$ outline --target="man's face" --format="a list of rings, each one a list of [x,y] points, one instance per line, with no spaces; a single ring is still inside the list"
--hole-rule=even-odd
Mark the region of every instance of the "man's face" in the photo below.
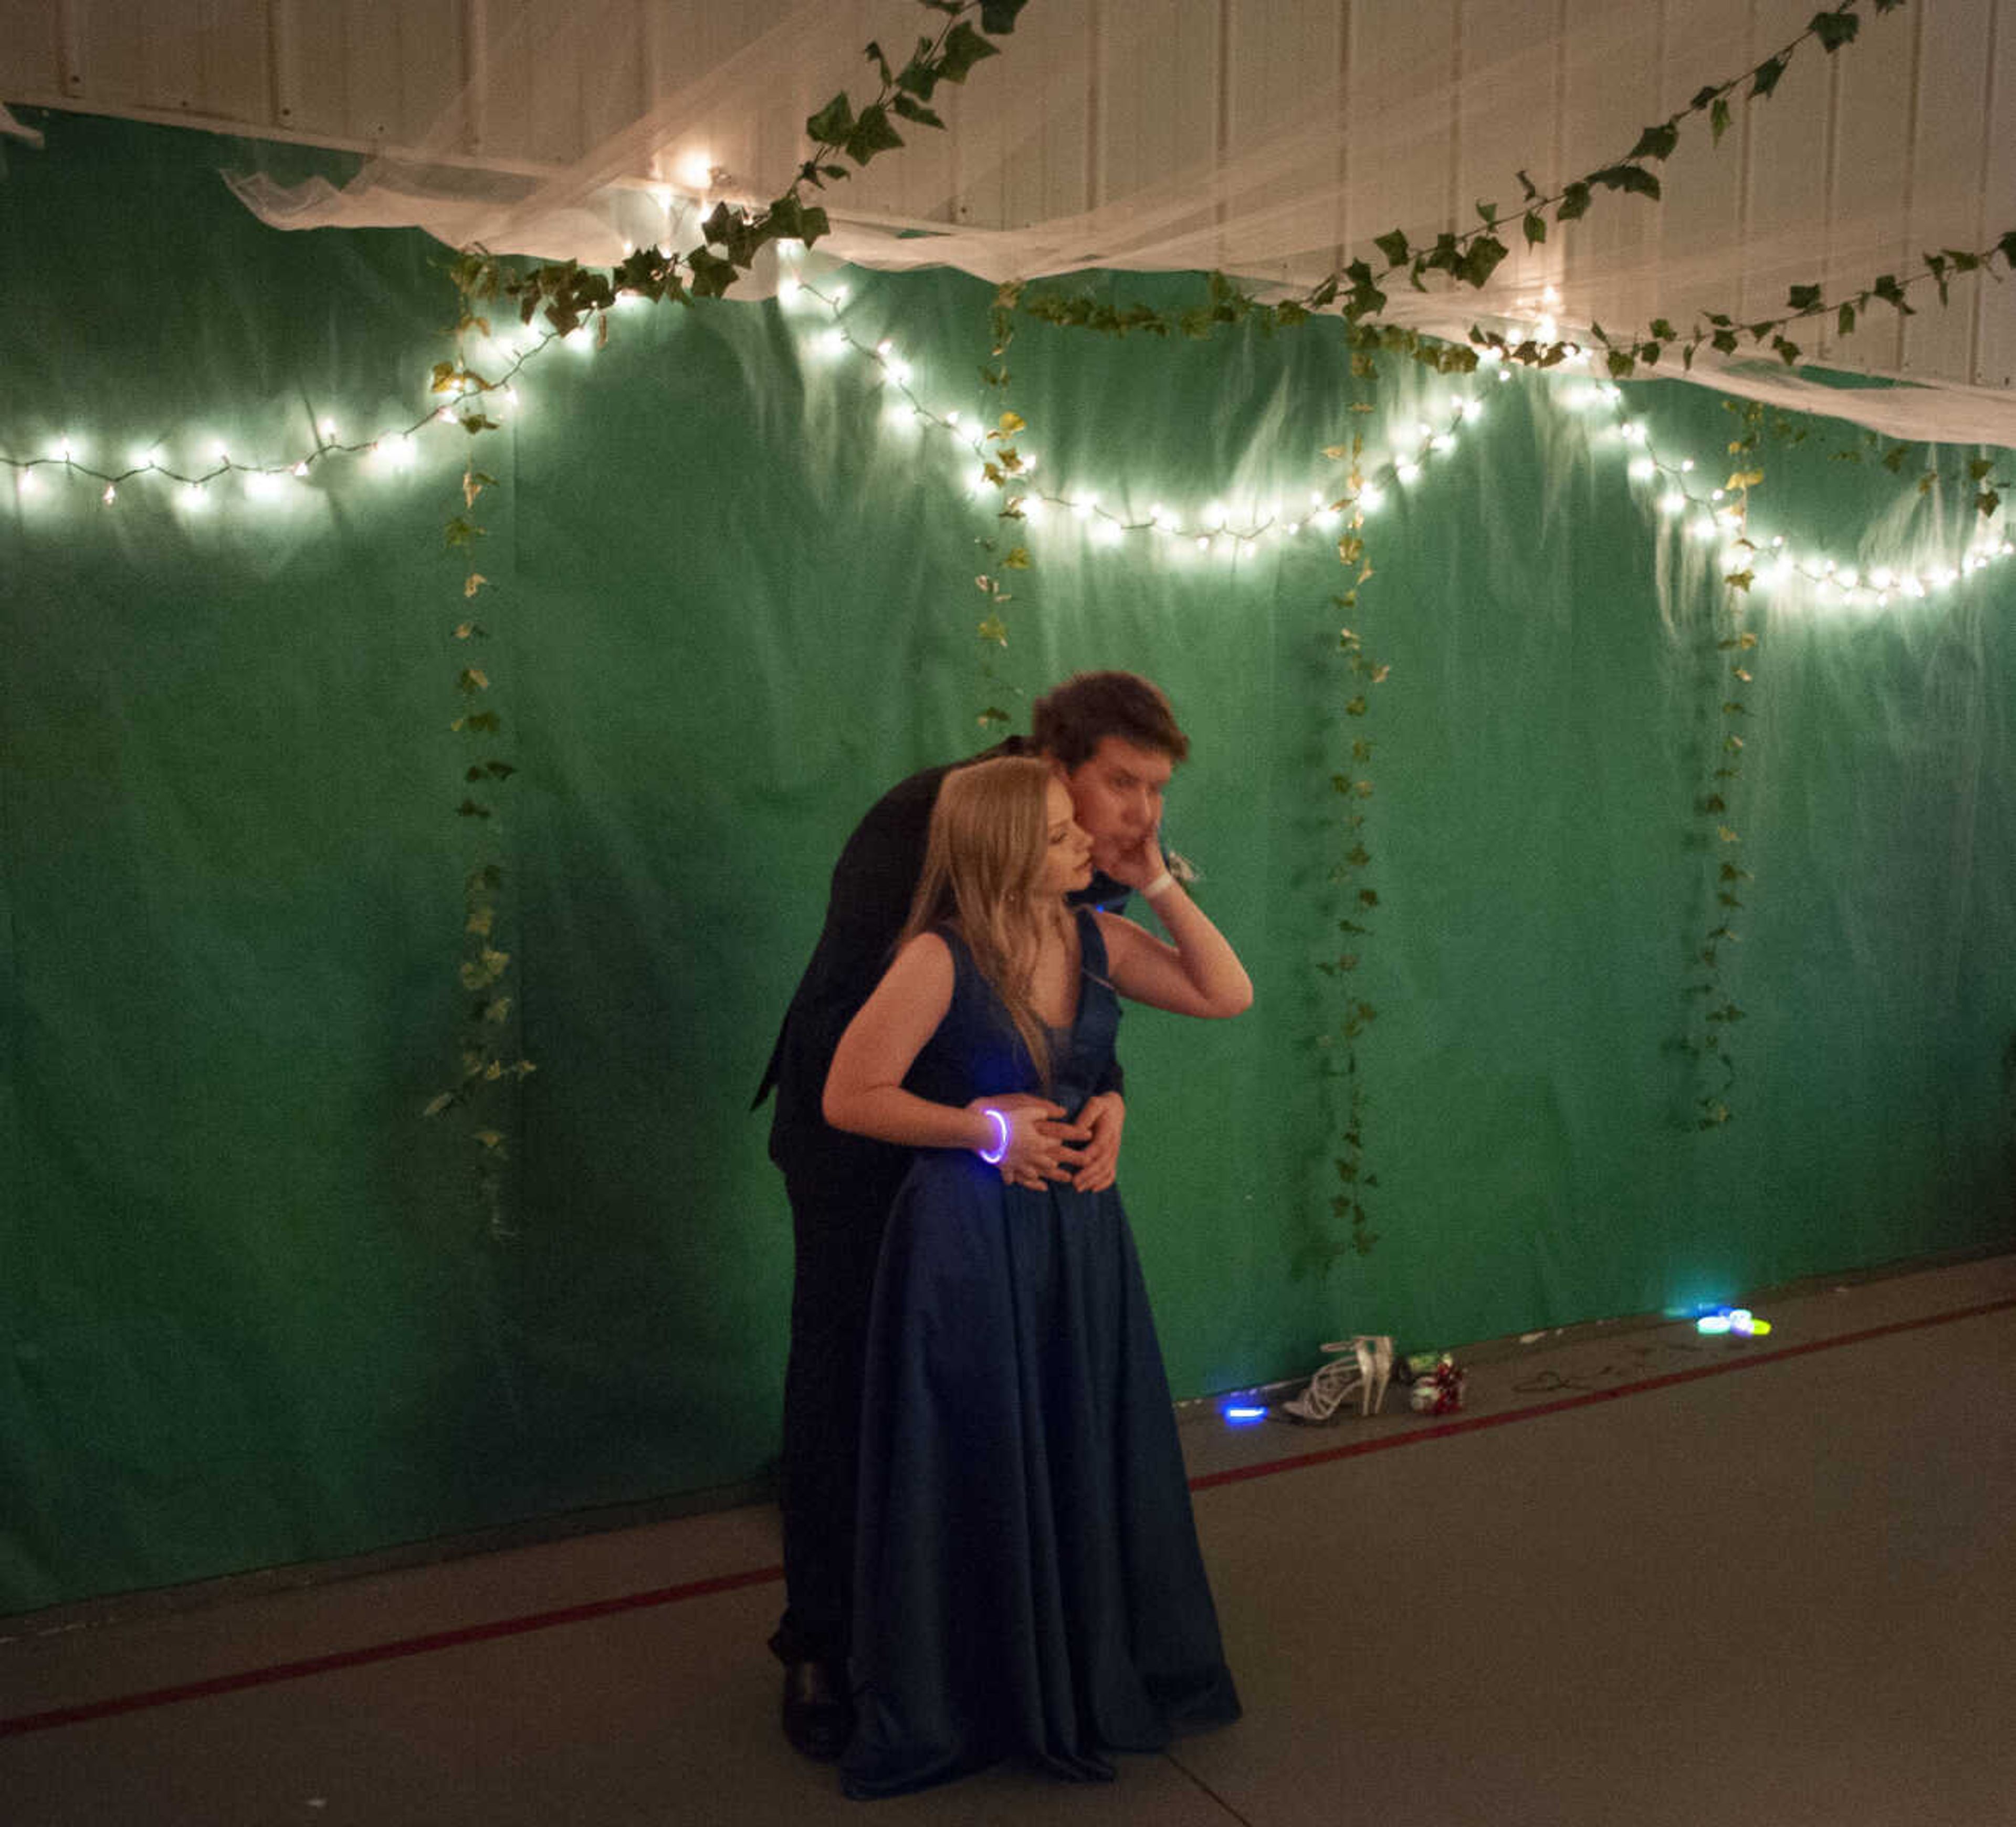
[[[1160,824],[1165,791],[1173,772],[1173,762],[1167,754],[1110,735],[1102,738],[1091,757],[1064,774],[1078,824],[1093,838],[1094,863],[1103,867],[1117,854],[1137,845]]]

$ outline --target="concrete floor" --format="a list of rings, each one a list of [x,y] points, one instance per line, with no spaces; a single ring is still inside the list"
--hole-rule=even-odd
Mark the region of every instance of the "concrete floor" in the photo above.
[[[1160,1757],[1125,1758],[1115,1783],[1080,1788],[1008,1767],[925,1795],[864,1805],[841,1800],[831,1770],[799,1760],[775,1730],[776,1670],[761,1645],[781,1602],[775,1512],[752,1507],[287,1590],[219,1589],[0,1620],[0,1819],[9,1827],[234,1827],[800,1823],[877,1818],[930,1823],[1153,1822],[1158,1827],[1689,1827],[1718,1816],[1777,1827],[1991,1827],[2016,1822],[2016,1256],[1753,1297],[1774,1331],[1757,1342],[1704,1340],[1684,1323],[1640,1322],[1474,1348],[1463,1414],[1438,1422],[1408,1414],[1396,1389],[1381,1415],[1317,1429],[1228,1429],[1211,1405],[1184,1413],[1198,1520],[1247,1718]]]

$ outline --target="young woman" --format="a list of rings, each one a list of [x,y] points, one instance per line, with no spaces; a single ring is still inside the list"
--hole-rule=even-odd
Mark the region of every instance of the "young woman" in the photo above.
[[[924,872],[893,964],[839,1044],[823,1094],[828,1123],[921,1151],[891,1213],[877,1272],[863,1409],[851,1669],[858,1722],[842,1768],[849,1793],[871,1796],[923,1787],[1020,1752],[1071,1778],[1110,1778],[1107,1751],[1159,1750],[1173,1733],[1234,1719],[1239,1712],[1197,1548],[1168,1392],[1133,1245],[1117,1191],[1048,1177],[1039,1121],[1075,1110],[1111,1059],[1122,995],[1183,1014],[1229,1018],[1249,1006],[1251,986],[1231,946],[1166,870],[1152,829],[1109,872],[1146,897],[1173,944],[1111,913],[1067,908],[1064,896],[1089,880],[1091,849],[1064,784],[1043,761],[1011,757],[964,767],[947,777],[934,812]]]

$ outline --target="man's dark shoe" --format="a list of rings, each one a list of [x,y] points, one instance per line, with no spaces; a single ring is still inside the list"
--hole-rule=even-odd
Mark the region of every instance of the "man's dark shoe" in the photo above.
[[[853,1728],[853,1710],[841,1669],[814,1659],[786,1663],[781,1711],[782,1728],[787,1741],[804,1756],[822,1760],[836,1760],[844,1752]]]

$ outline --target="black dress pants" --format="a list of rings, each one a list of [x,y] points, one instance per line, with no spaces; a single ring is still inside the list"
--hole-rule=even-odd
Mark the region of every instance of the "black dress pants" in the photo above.
[[[887,1149],[866,1171],[858,1164],[841,1173],[787,1173],[787,1190],[794,1220],[795,1265],[783,1419],[781,1486],[787,1607],[772,1648],[785,1661],[844,1662],[851,1621],[858,1459],[866,1339],[877,1259],[889,1209],[909,1168],[908,1153]]]

